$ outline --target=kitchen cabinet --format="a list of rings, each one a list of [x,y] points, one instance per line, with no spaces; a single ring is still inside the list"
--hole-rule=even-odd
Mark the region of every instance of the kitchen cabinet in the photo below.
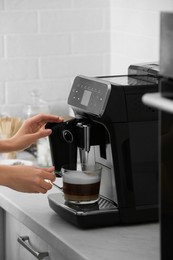
[[[66,258],[59,253],[56,249],[52,248],[48,243],[44,241],[44,238],[41,238],[36,234],[29,229],[24,225],[17,220],[10,214],[6,212],[5,213],[5,221],[4,225],[5,241],[5,260],[33,260],[37,259],[54,260],[65,260]],[[23,245],[18,241],[21,241],[24,245]],[[25,246],[23,246],[26,245],[26,249]]]
[[[0,206],[0,233],[1,231],[0,240],[0,259],[5,259],[4,253],[5,255],[4,248],[4,211]]]
[[[30,194],[17,192],[6,187],[0,186],[0,226],[1,230],[0,243],[0,260],[36,260],[36,258],[29,252],[22,245],[18,243],[18,236],[29,236],[30,242],[36,251],[43,252],[48,252],[50,256],[43,258],[46,260],[111,260],[119,259],[128,260],[146,260],[150,259],[154,260],[158,260],[160,252],[159,229],[159,223],[153,223],[125,226],[117,226],[100,228],[83,230],[78,228],[64,220],[49,207],[47,195],[57,192],[61,192],[54,186],[47,194]],[[2,255],[6,252],[6,258]],[[1,233],[4,229],[4,234]]]

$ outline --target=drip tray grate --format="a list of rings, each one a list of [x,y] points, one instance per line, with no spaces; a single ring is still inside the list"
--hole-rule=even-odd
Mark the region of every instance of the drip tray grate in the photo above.
[[[99,201],[95,203],[91,204],[76,204],[70,203],[65,201],[64,198],[63,194],[51,194],[49,200],[50,198],[52,202],[53,200],[55,204],[58,204],[58,206],[62,207],[70,211],[72,211],[76,214],[80,214],[92,212],[95,213],[95,212],[100,213],[98,212],[115,211],[113,210],[117,211],[118,209],[117,205],[114,202],[103,196],[100,196]]]

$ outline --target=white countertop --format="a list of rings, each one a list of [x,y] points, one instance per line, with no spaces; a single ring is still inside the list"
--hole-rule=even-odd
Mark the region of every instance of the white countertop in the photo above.
[[[80,229],[65,221],[50,208],[47,197],[48,194],[59,192],[57,188],[53,187],[51,191],[44,195],[40,194],[30,194],[17,192],[5,187],[0,187],[0,207],[1,207],[8,212],[34,232],[45,240],[45,241],[64,255],[70,260],[80,260],[84,259],[93,260],[114,260],[118,259],[123,260],[158,260],[160,251],[159,246],[160,243],[159,238],[159,223],[127,226],[118,226],[101,228],[84,230]]]

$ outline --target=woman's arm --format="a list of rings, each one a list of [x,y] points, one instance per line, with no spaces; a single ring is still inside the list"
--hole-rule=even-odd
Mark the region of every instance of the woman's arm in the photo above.
[[[50,189],[52,188],[52,182],[55,181],[54,168],[55,167],[44,168],[40,168],[29,166],[18,165],[10,166],[0,165],[0,185],[6,186],[12,189],[20,192],[37,193],[45,193]]]
[[[0,153],[2,153],[3,151],[3,153],[15,151],[13,144],[10,139],[1,139],[0,142]]]
[[[12,137],[8,139],[4,140],[0,140],[0,152],[6,152],[19,151],[25,149],[30,146],[34,143],[40,138],[42,138],[50,135],[52,131],[50,130],[52,129],[45,129],[45,125],[49,122],[54,122],[56,123],[64,121],[61,117],[53,115],[45,114],[39,114],[24,121],[23,125],[21,127],[16,134]]]

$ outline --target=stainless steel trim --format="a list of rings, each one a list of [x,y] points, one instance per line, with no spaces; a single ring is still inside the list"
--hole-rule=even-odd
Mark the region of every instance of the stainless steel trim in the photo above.
[[[49,254],[48,252],[38,252],[34,249],[33,248],[30,243],[29,238],[29,236],[19,236],[17,240],[21,245],[25,248],[33,255],[38,259],[41,260],[50,255]],[[24,242],[27,241],[28,241],[28,243]]]
[[[142,99],[143,103],[154,108],[161,110],[166,112],[173,113],[173,101],[170,100],[166,98],[162,97],[160,93],[147,93],[142,96]]]

